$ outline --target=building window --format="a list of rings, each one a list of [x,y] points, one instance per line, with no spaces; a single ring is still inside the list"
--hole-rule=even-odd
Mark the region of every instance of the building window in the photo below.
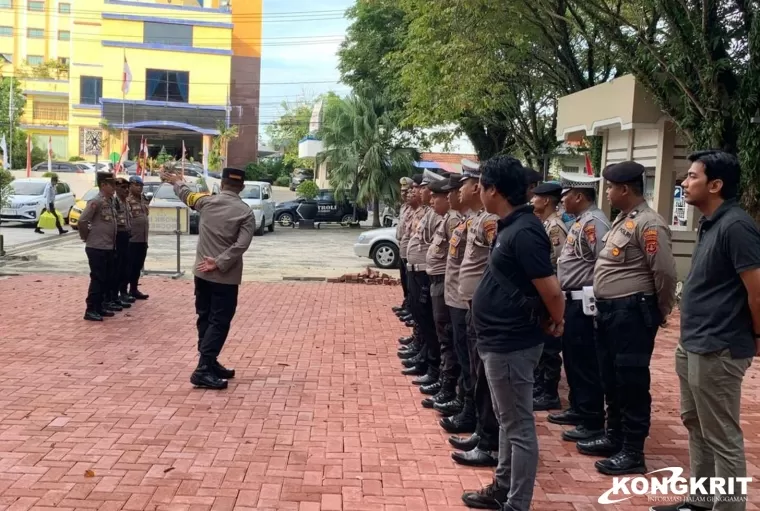
[[[33,101],[33,120],[38,121],[42,120],[49,121],[68,121],[68,103],[54,103],[38,101]]]
[[[44,38],[44,31],[43,29],[33,28],[29,28],[28,31],[28,38],[33,39],[40,39]]]
[[[189,72],[158,70],[148,69],[146,72],[146,100],[186,103],[189,103]]]
[[[62,14],[70,14],[71,10],[71,4],[69,3],[60,3],[59,6],[59,13]]]
[[[43,56],[28,55],[26,60],[28,65],[33,66],[41,65],[43,62]]]
[[[43,12],[44,10],[44,1],[33,0],[29,0],[27,6],[28,4],[28,10],[31,11]]]
[[[576,166],[563,166],[562,168],[562,172],[569,173],[579,173],[580,171],[580,167]]]
[[[2,53],[4,54],[0,54],[0,65],[8,63],[9,64],[13,63],[13,55],[9,53]]]
[[[57,59],[59,63],[65,66],[69,66],[70,64],[70,59],[66,57],[58,57],[58,59]]]
[[[12,0],[0,0],[0,8],[12,8]]]
[[[71,37],[70,31],[59,31],[58,34],[58,40],[61,41],[70,41],[70,37]]]
[[[100,104],[100,100],[102,97],[102,77],[92,77],[82,76],[80,79],[80,104],[92,105],[96,105]]]
[[[0,26],[0,36],[10,37],[13,36],[13,27],[7,26]]]
[[[144,43],[164,44],[186,46],[192,46],[193,40],[193,27],[190,25],[179,25],[162,23],[148,22],[144,22]]]

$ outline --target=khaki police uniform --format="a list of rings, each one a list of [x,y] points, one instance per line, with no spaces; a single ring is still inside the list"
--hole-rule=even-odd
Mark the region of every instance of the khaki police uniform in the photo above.
[[[145,261],[148,248],[149,226],[149,203],[141,194],[138,198],[131,194],[127,199],[127,204],[131,219],[131,233],[129,243],[129,295],[136,298],[146,296],[139,292],[139,280]]]
[[[544,222],[544,228],[551,242],[552,247],[551,262],[556,272],[557,266],[557,261],[561,253],[567,237],[567,229],[559,214],[554,211]]]
[[[409,214],[411,207],[407,204],[402,204],[399,215],[399,221],[396,227],[396,239],[399,245],[399,264],[400,278],[404,299],[403,298],[402,308],[408,311],[408,292],[406,268],[406,261],[401,249],[401,241],[404,236]]]
[[[126,200],[121,200],[116,194],[113,199],[117,223],[117,234],[115,248],[115,262],[111,293],[113,301],[118,302],[123,298],[126,299],[129,276],[129,245],[131,234],[131,218],[130,209]]]

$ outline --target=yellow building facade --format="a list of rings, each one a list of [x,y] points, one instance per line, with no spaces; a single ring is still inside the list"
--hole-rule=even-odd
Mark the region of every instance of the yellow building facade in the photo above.
[[[162,148],[179,157],[183,141],[189,155],[199,158],[221,127],[237,125],[241,136],[229,146],[228,165],[242,165],[257,158],[262,10],[262,0],[244,0],[231,7],[229,0],[0,0],[0,74],[19,80],[26,100],[21,126],[35,138],[36,144],[46,149],[49,136],[58,160],[80,155],[89,161],[97,158],[105,160],[120,152],[124,140],[128,140],[130,158],[136,157],[142,137],[147,138],[151,157]],[[126,95],[122,90],[125,60],[131,73],[131,84]]]

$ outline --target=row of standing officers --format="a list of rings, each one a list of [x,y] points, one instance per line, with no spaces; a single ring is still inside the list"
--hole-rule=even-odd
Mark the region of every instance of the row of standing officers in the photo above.
[[[534,212],[543,223],[550,248],[545,256],[554,268],[565,300],[564,322],[544,337],[542,356],[535,368],[532,410],[560,409],[558,388],[563,358],[569,387],[569,408],[549,415],[548,421],[573,427],[563,432],[562,439],[575,443],[581,453],[602,458],[594,464],[601,473],[612,475],[645,473],[644,443],[649,433],[651,404],[649,364],[657,331],[669,315],[675,303],[676,273],[667,223],[648,206],[643,195],[643,167],[633,162],[624,162],[604,169],[610,205],[621,212],[611,224],[596,204],[596,191],[600,178],[563,174],[561,183],[542,183],[536,171],[522,169]],[[471,507],[499,509],[506,502],[510,487],[532,492],[532,481],[516,484],[508,462],[512,457],[499,452],[499,436],[505,427],[493,412],[492,395],[478,347],[482,342],[473,319],[472,300],[491,257],[497,234],[504,226],[499,217],[485,210],[481,198],[480,165],[464,160],[462,175],[439,175],[429,171],[401,181],[405,200],[398,227],[404,302],[393,311],[415,328],[412,336],[400,339],[404,374],[419,376],[413,381],[427,397],[421,404],[441,412],[440,427],[453,434],[448,440],[457,450],[451,457],[462,465],[497,467],[495,482],[478,492],[466,492],[462,499]],[[516,509],[531,497],[524,495],[508,499]],[[574,219],[568,226],[559,215],[560,204]]]

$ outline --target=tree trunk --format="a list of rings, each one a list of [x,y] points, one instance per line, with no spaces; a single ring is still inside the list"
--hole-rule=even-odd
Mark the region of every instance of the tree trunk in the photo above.
[[[373,202],[373,222],[372,227],[375,228],[380,228],[381,226],[380,218],[379,203],[379,199],[374,197]]]

